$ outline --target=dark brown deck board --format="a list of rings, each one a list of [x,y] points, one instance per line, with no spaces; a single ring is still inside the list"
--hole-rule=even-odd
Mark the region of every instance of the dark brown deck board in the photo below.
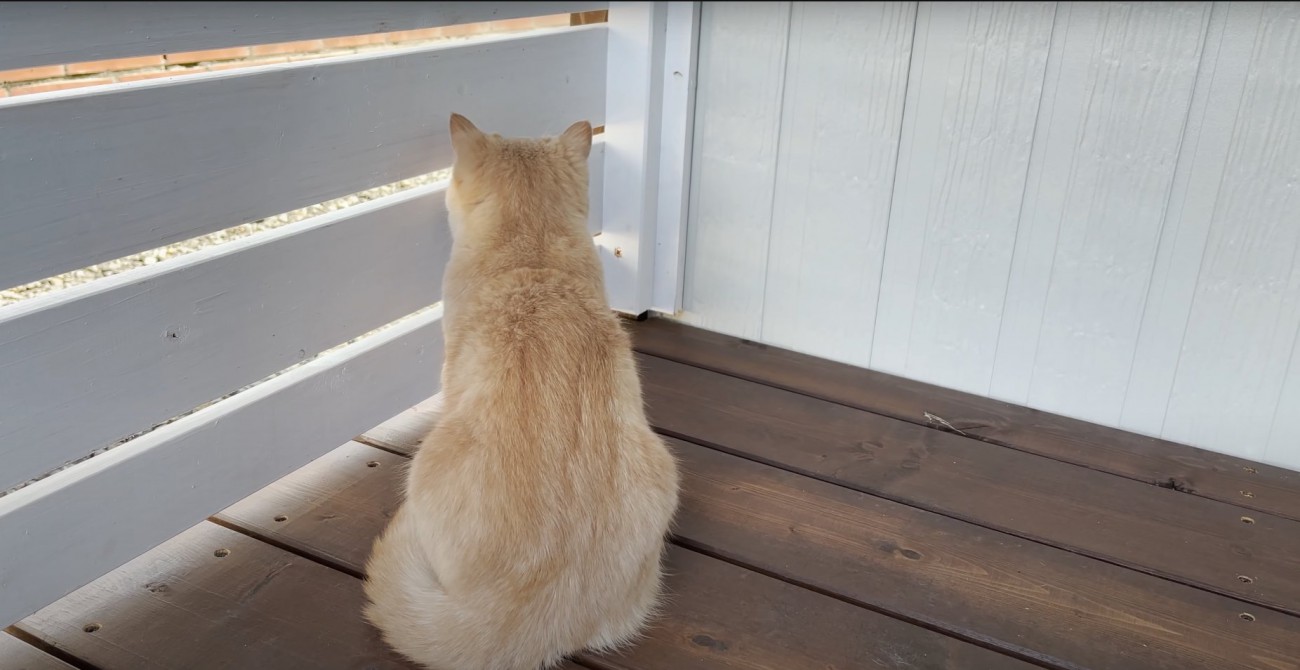
[[[358,616],[363,598],[360,580],[206,521],[17,624],[19,630],[102,670],[272,668],[276,670],[383,669],[412,668],[382,643],[377,632]],[[213,554],[221,548],[231,553],[220,559]],[[91,623],[100,627],[92,633],[84,629]]]
[[[939,417],[965,433],[987,441],[1102,471],[1300,521],[1300,473],[1002,402],[878,372],[866,370],[697,329],[661,319],[627,324],[639,351],[923,425],[931,424],[925,413]]]
[[[1300,619],[1069,552],[861,493],[700,446],[670,439],[685,468],[684,499],[677,535],[683,544],[812,588],[1055,667],[1120,668],[1300,668]],[[413,411],[393,421],[408,437],[422,434],[429,415]],[[753,417],[720,412],[723,421],[745,424]],[[414,447],[394,442],[388,446],[400,451]]]
[[[658,430],[868,493],[1085,554],[1284,611],[1300,614],[1300,522],[1265,513],[1249,512],[1252,524],[1243,523],[1241,508],[1214,500],[1186,495],[1054,460],[902,421],[641,353],[638,358],[652,423]]]
[[[643,640],[625,653],[581,659],[593,667],[638,670],[674,670],[678,668],[1005,668],[1009,670],[1031,667],[1023,662],[677,547],[668,557],[670,597],[662,617]],[[360,572],[375,537],[398,504],[402,457],[352,442],[223,512],[218,519],[269,541]]]
[[[671,440],[685,470],[683,505],[676,534],[686,545],[828,593],[1061,668],[1140,668],[1146,670],[1296,668],[1300,662],[1300,618],[1261,608],[1245,607],[1232,599],[868,495],[679,440]]]
[[[72,666],[4,632],[0,632],[0,668],[7,670],[74,670]]]

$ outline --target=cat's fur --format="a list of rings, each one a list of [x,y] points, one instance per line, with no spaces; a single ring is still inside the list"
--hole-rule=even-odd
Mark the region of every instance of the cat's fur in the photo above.
[[[367,568],[367,618],[381,630],[386,641],[409,658],[436,670],[535,670],[583,648],[609,649],[637,635],[659,599],[664,539],[679,498],[677,464],[663,442],[648,427],[630,342],[607,303],[599,260],[586,225],[591,125],[577,122],[557,138],[513,139],[485,135],[464,117],[452,115],[451,135],[456,157],[447,200],[454,242],[444,284],[445,357],[441,415],[410,467],[405,500],[375,546]]]

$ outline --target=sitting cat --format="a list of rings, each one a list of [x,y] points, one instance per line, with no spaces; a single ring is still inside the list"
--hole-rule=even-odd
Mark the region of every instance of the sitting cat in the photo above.
[[[678,501],[678,471],[672,454],[648,426],[629,340],[606,301],[600,262],[586,227],[591,125],[580,121],[555,138],[511,139],[482,133],[466,118],[452,114],[450,128],[456,163],[446,197],[454,246],[444,280],[445,357],[440,417],[410,466],[405,500],[374,548],[367,569],[368,618],[396,651],[435,670],[527,670],[554,665],[573,651],[612,649],[636,636],[659,600],[664,540]]]

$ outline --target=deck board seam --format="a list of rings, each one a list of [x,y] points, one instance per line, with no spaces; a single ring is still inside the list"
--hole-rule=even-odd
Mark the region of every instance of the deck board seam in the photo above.
[[[66,650],[44,641],[39,638],[21,629],[17,623],[3,630],[20,642],[24,643],[45,654],[71,666],[77,670],[105,670],[72,654]]]
[[[835,399],[819,393],[776,381],[693,361],[685,357],[672,356],[665,352],[656,353],[634,346],[634,351],[639,355],[658,359],[729,377],[886,418],[900,421],[943,433],[947,433],[999,447],[1112,476],[1178,492],[1230,505],[1242,510],[1257,514],[1267,514],[1294,521],[1300,521],[1300,516],[1249,505],[1241,502],[1203,494],[1184,484],[1171,484],[1169,479],[1155,479],[1127,475],[1099,468],[1095,466],[1034,451],[972,432],[982,426],[967,427],[963,430],[946,430],[931,421],[885,412],[878,408],[872,408]]]
[[[1050,663],[1033,656],[1031,652],[1017,653],[994,642],[966,635],[895,612],[889,609],[869,604],[829,590],[822,589],[780,574],[759,568],[751,564],[719,554],[673,533],[668,539],[672,544],[688,551],[719,560],[746,571],[772,578],[797,588],[833,598],[838,601],[954,639],[969,643],[996,653],[1018,659],[1051,670],[1087,670],[1074,664]],[[258,532],[240,528],[233,522],[223,522],[227,527],[314,561],[321,562],[319,558],[306,550],[267,540]],[[353,441],[408,459],[412,457],[411,453],[376,445],[366,435],[356,437]],[[616,667],[583,657],[572,659],[583,666],[597,670],[612,669]],[[793,471],[739,454],[731,454],[800,476],[809,477],[803,473]],[[727,450],[700,443],[686,437],[678,438],[711,450],[730,454]],[[352,575],[351,568],[335,568]],[[656,428],[656,433],[677,437]],[[363,579],[364,575],[353,575]]]
[[[1206,585],[1185,580],[1143,565],[1126,563],[1114,558],[1092,553],[1080,548],[1053,542],[975,519],[969,518],[884,492],[871,491],[831,477],[758,456],[740,449],[714,443],[689,435],[653,426],[656,433],[662,436],[678,439],[705,448],[783,471],[798,476],[814,480],[856,493],[884,500],[987,530],[1118,567],[1183,586],[1214,594],[1251,606],[1265,608],[1287,616],[1300,617],[1300,611],[1249,599]]]
[[[254,529],[243,526],[237,522],[223,517],[219,514],[208,518],[206,521],[240,534],[285,552],[295,555],[354,578],[364,580],[364,574],[326,556],[313,553],[303,548],[297,547],[268,536]]]
[[[670,540],[676,546],[729,564],[742,569],[777,580],[792,586],[828,597],[850,605],[980,647],[1002,655],[1018,659],[1049,670],[1090,670],[1081,666],[1033,655],[1030,651],[1018,652],[1005,646],[1003,642],[990,640],[977,636],[968,635],[956,630],[864,601],[841,594],[774,571],[767,570],[721,552],[715,551],[689,539],[673,535]]]

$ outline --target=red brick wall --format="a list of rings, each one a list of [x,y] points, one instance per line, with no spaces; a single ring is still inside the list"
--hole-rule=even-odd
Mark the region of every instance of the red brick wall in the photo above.
[[[0,71],[0,98],[99,85],[223,70],[412,46],[490,33],[506,33],[595,22],[605,17],[562,14],[547,16],[468,24],[447,27],[332,38],[136,57]]]

